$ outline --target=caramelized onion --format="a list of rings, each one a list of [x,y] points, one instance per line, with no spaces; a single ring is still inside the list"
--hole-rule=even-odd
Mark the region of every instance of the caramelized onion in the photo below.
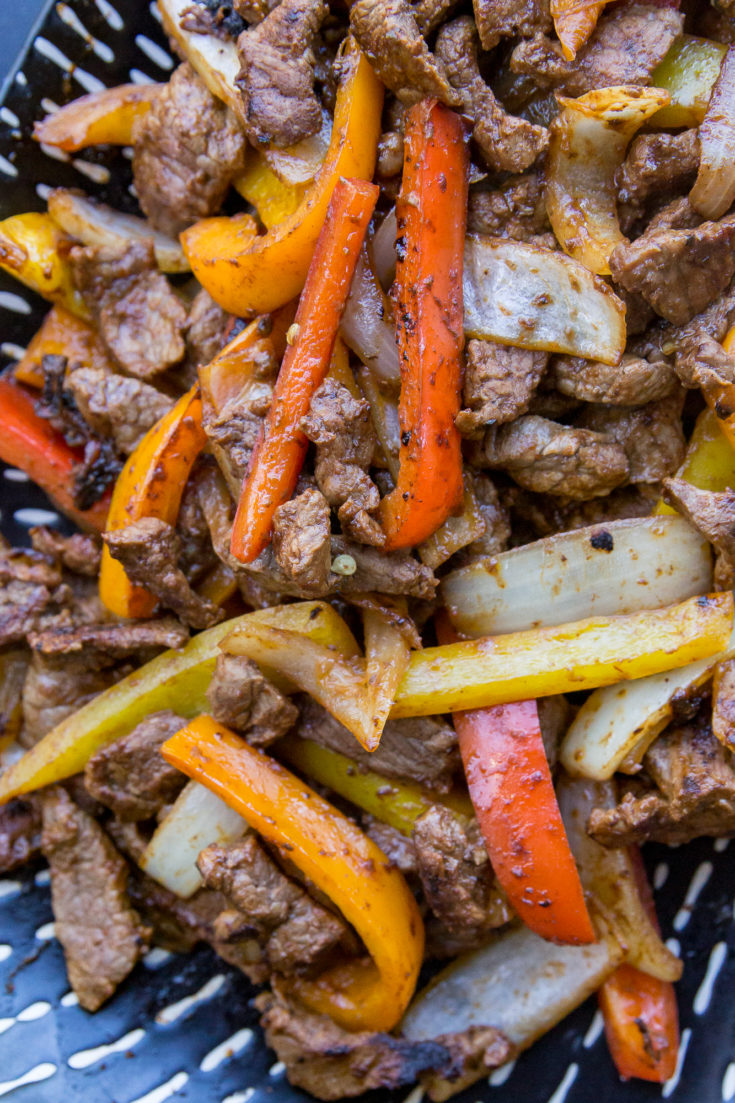
[[[690,194],[690,203],[705,219],[717,220],[729,209],[735,199],[735,47],[730,46],[723,60],[719,76],[715,84],[705,116],[699,130],[701,154],[698,176]]]
[[[393,313],[364,251],[357,262],[350,293],[341,323],[340,333],[346,344],[375,375],[384,382],[398,387],[400,379],[399,357],[393,322]]]
[[[181,24],[182,15],[191,7],[191,0],[157,0],[158,9],[161,15],[164,30],[204,82],[212,94],[227,104],[244,123],[245,121],[244,101],[235,83],[242,67],[235,41],[212,34],[204,34],[185,29]]]
[[[284,182],[291,185],[300,185],[308,183],[315,177],[326,157],[331,138],[332,128],[332,118],[327,109],[322,109],[322,124],[319,131],[290,147],[282,149],[263,149],[263,157],[275,175]]]

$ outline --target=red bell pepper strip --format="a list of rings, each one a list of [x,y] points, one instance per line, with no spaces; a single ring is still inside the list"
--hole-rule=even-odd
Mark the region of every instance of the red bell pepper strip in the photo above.
[[[519,916],[532,931],[547,939],[560,943],[579,944],[595,942],[595,935],[585,902],[583,890],[561,817],[540,730],[537,703],[529,700],[506,705],[453,713],[453,718],[470,795],[494,871]],[[447,620],[437,619],[437,633],[441,644],[457,639]]]
[[[315,250],[292,330],[293,338],[285,354],[274,391],[271,407],[251,460],[232,530],[231,553],[242,562],[249,563],[268,545],[275,509],[291,497],[303,464],[308,442],[298,425],[308,411],[312,396],[327,374],[341,316],[344,309],[356,263],[379,192],[377,186],[363,181],[340,178],[334,189],[324,225]]]
[[[673,1075],[676,1067],[679,1045],[678,1012],[674,984],[654,977],[628,964],[623,964],[605,981],[598,993],[599,1005],[603,1016],[606,1039],[610,1053],[620,1076],[624,1079],[635,1078],[662,1083]],[[630,847],[638,890],[648,913],[658,930],[658,922],[650,888],[638,847]]]
[[[58,431],[36,413],[33,396],[20,386],[3,377],[0,381],[0,459],[26,473],[49,497],[60,510],[82,528],[91,531],[103,531],[110,501],[109,491],[88,510],[79,510],[74,503],[73,488],[76,470],[83,460],[82,450],[69,447]]]
[[[400,467],[396,488],[381,502],[381,521],[386,534],[386,550],[411,547],[425,541],[463,502],[461,439],[454,423],[460,407],[462,350],[464,329],[462,280],[467,201],[469,157],[465,127],[459,116],[433,99],[425,99],[407,111],[403,182],[397,204],[397,263],[394,293],[401,374],[399,417],[401,434]]]

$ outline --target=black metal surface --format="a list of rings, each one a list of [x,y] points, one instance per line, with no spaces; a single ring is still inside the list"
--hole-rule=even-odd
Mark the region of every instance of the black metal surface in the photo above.
[[[154,958],[139,968],[104,1009],[92,1017],[70,1003],[61,950],[47,926],[52,918],[45,872],[41,867],[0,883],[0,1095],[24,1103],[163,1103],[168,1099],[210,1103],[295,1103],[308,1097],[289,1087],[273,1055],[265,1049],[250,1002],[253,992],[241,976],[204,950],[185,957]],[[687,1043],[679,1084],[667,1086],[664,1096],[680,1103],[717,1103],[735,1098],[735,1025],[735,929],[732,922],[735,891],[735,844],[722,850],[705,839],[679,850],[651,846],[646,859],[658,886],[657,899],[664,935],[679,938],[685,963],[684,979],[678,987],[681,1023]],[[32,44],[18,68],[26,80],[9,79],[0,126],[0,155],[16,167],[16,176],[0,165],[0,216],[44,205],[36,185],[81,186],[128,210],[136,207],[129,190],[129,162],[118,152],[85,152],[80,160],[110,167],[111,182],[98,187],[71,164],[51,159],[29,139],[33,120],[43,114],[42,97],[61,103],[88,90]],[[503,1084],[482,1081],[458,1098],[461,1103],[590,1103],[641,1103],[662,1097],[660,1086],[619,1082],[596,1026],[594,1001],[589,1001],[521,1057]],[[163,80],[167,72],[148,58],[134,38],[140,34],[166,46],[148,0],[76,0],[70,6],[89,32],[113,53],[100,58],[49,2],[41,33],[64,57],[107,86],[130,79],[131,68]],[[0,276],[0,341],[5,349],[4,364],[12,357],[7,343],[24,346],[39,324],[45,306],[5,276]],[[23,541],[32,518],[18,510],[50,508],[38,490],[5,471],[0,477],[1,530],[16,543]],[[710,962],[723,954],[709,1003],[702,985]],[[680,910],[691,886],[704,881],[689,922]],[[372,1094],[369,1103],[389,1103],[405,1099],[409,1091]],[[180,1002],[210,983],[211,994],[182,1008]],[[235,1057],[216,1048],[234,1035]],[[123,1047],[103,1054],[86,1052],[115,1043]],[[10,1087],[35,1069],[36,1082]],[[178,1005],[178,1018],[165,1010]],[[253,1030],[249,1042],[242,1030]]]

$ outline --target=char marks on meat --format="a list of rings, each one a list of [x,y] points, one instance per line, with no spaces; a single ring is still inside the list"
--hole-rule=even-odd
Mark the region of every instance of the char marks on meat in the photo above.
[[[126,890],[128,874],[127,865],[97,822],[77,806],[62,788],[54,788],[43,793],[42,815],[43,819],[42,850],[50,865],[52,898],[56,934],[64,950],[70,983],[84,1009],[93,1012],[106,1001],[134,967],[150,942],[150,930],[142,925],[138,914],[130,905]]]
[[[264,146],[289,147],[314,134],[320,129],[322,121],[321,107],[314,90],[315,66],[314,43],[329,8],[324,0],[283,0],[255,27],[243,32],[238,39],[238,49],[243,66],[237,82],[244,99],[247,137],[255,147]]]
[[[154,594],[161,604],[171,609],[185,622],[195,628],[209,627],[221,620],[224,614],[221,609],[195,593],[178,564],[180,541],[175,530],[164,521],[153,517],[145,517],[118,530],[105,534],[105,541],[113,557],[121,562],[130,580]]]
[[[679,387],[677,393],[639,407],[594,405],[587,405],[576,422],[585,428],[606,434],[624,449],[629,468],[629,482],[656,483],[677,470],[684,460],[686,445],[681,422],[683,393]]]
[[[427,96],[434,96],[449,106],[459,106],[460,98],[450,85],[443,63],[429,51],[420,31],[414,11],[407,0],[355,0],[350,9],[350,25],[355,38],[383,83],[404,103],[410,105]]]
[[[7,874],[39,855],[41,851],[41,802],[37,794],[26,797],[13,799],[0,807],[0,874]]]
[[[493,171],[519,173],[530,167],[548,146],[549,134],[545,128],[508,114],[481,77],[477,57],[478,42],[474,22],[470,16],[463,16],[443,26],[438,35],[436,45],[436,56],[443,64],[449,80],[459,97],[463,114],[473,122],[473,137],[488,164]]]
[[[70,371],[67,380],[67,385],[83,417],[95,432],[112,438],[118,451],[128,455],[136,448],[142,437],[173,405],[173,400],[140,379],[105,372],[96,368],[80,367]]]
[[[331,567],[330,516],[329,506],[321,491],[310,488],[277,508],[273,520],[273,551],[276,561],[289,581],[296,583],[303,596],[321,596],[327,591]]]
[[[471,339],[468,344],[463,394],[465,407],[456,418],[456,425],[464,435],[472,435],[489,426],[509,422],[526,412],[546,366],[548,354],[499,344],[495,341]]]
[[[133,135],[134,154],[133,163],[134,182],[141,207],[156,228],[174,236],[197,220],[216,213],[220,208],[232,181],[244,164],[245,140],[234,114],[212,94],[191,66],[186,62],[178,67],[151,106],[134,124]]]
[[[162,617],[146,621],[130,622],[125,621],[93,624],[57,624],[29,632],[28,640],[34,651],[45,656],[72,656],[76,653],[85,652],[90,662],[94,662],[95,655],[113,659],[150,654],[165,649],[182,647],[189,638],[188,630],[178,621],[170,617]]]
[[[592,403],[603,403],[615,406],[639,406],[665,398],[677,389],[677,377],[670,363],[664,359],[652,360],[626,352],[617,365],[611,366],[597,361],[560,355],[552,360],[550,371],[554,385],[561,393],[582,401]]]
[[[183,726],[186,721],[169,710],[151,714],[128,734],[96,752],[85,767],[85,784],[89,793],[102,804],[113,811],[121,821],[145,820],[154,816],[166,805],[174,800],[185,784],[186,777],[167,762],[160,753],[161,745]]]
[[[73,247],[70,256],[75,283],[96,320],[105,345],[123,369],[131,375],[146,380],[179,363],[186,352],[183,334],[187,316],[186,308],[165,277],[156,267],[152,241],[129,243],[123,251],[101,246]]]
[[[266,747],[284,735],[297,722],[299,714],[297,707],[266,678],[255,663],[245,657],[222,653],[217,658],[214,673],[207,691],[207,698],[211,714],[217,721],[242,733],[251,745]]]

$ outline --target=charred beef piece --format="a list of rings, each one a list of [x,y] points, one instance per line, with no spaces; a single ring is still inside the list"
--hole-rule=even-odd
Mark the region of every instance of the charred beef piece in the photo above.
[[[240,731],[251,745],[266,747],[284,735],[298,720],[299,713],[297,707],[262,674],[257,664],[243,656],[224,654],[218,656],[214,672],[207,691],[207,698],[211,714],[218,722]]]
[[[315,474],[317,485],[331,507],[335,508],[344,533],[359,542],[379,546],[384,543],[385,537],[377,521],[371,514],[377,510],[380,499],[378,489],[367,473],[377,444],[368,403],[352,396],[345,386],[328,378],[313,395],[308,415],[302,421],[300,427],[310,441],[316,445]]]
[[[473,137],[490,168],[497,172],[521,172],[530,167],[548,146],[549,134],[545,128],[508,114],[497,100],[480,75],[477,57],[478,42],[474,22],[470,16],[464,16],[444,26],[439,32],[436,44],[436,56],[444,65],[449,81],[460,98],[462,111],[473,123]]]
[[[324,0],[282,0],[257,26],[243,32],[238,39],[238,49],[243,66],[237,82],[244,99],[247,137],[255,147],[264,146],[289,147],[317,132],[322,123],[322,111],[314,90],[315,60],[313,49],[316,37],[329,9]]]
[[[136,821],[151,818],[176,798],[186,782],[185,776],[167,762],[160,753],[160,746],[184,725],[185,720],[167,710],[151,714],[128,734],[95,753],[87,764],[85,771],[85,784],[89,793],[102,804],[113,811],[121,821]]]
[[[64,789],[54,788],[44,792],[42,808],[43,823],[42,850],[50,865],[52,898],[56,934],[63,948],[70,982],[84,1010],[95,1011],[107,1000],[132,969],[150,942],[151,931],[142,925],[138,914],[130,905],[126,890],[128,873],[127,865],[95,820],[76,806]]]
[[[732,588],[735,577],[735,491],[728,489],[721,493],[698,489],[683,479],[669,478],[664,481],[664,499],[695,526],[715,548],[718,554],[715,577],[724,589]]]
[[[695,128],[675,134],[665,132],[639,135],[632,142],[625,160],[616,177],[618,203],[628,206],[630,216],[637,217],[643,212],[646,203],[650,199],[689,191],[697,175],[700,155],[698,133]]]
[[[23,726],[22,741],[24,746],[30,747],[64,719],[116,681],[114,671],[109,664],[101,664],[96,657],[77,655],[46,656],[39,653],[33,653],[23,689]]]
[[[429,907],[450,932],[469,932],[480,935],[509,921],[513,914],[504,895],[499,891],[477,821],[466,823],[446,807],[436,804],[416,820],[413,834],[418,870]]]
[[[173,400],[142,380],[105,372],[96,368],[81,367],[72,370],[67,377],[67,385],[84,419],[95,432],[111,437],[117,450],[127,455],[133,451],[143,436],[173,405]]]
[[[232,112],[210,92],[191,66],[186,63],[179,66],[147,112],[135,123],[133,131],[134,158],[133,165],[134,183],[141,207],[156,228],[174,236],[197,220],[216,213],[220,208],[233,179],[244,165],[245,140],[239,125]]]
[[[123,529],[105,534],[105,540],[113,557],[123,564],[128,578],[152,592],[162,604],[171,609],[185,622],[195,628],[209,627],[221,620],[224,614],[220,609],[193,591],[185,575],[178,565],[180,542],[175,530],[164,521],[151,517],[145,517],[128,525]]]
[[[304,596],[320,596],[328,590],[331,564],[330,517],[329,505],[321,492],[315,489],[308,489],[276,509],[273,520],[273,551],[276,560],[287,579],[297,584]]]
[[[519,485],[529,490],[581,500],[604,495],[628,479],[629,468],[624,449],[607,434],[580,428],[568,427],[534,415],[526,415],[507,425],[486,433],[483,447],[485,460],[489,466],[505,469]]]
[[[47,656],[71,656],[85,651],[88,663],[94,663],[96,655],[112,660],[184,646],[189,637],[188,631],[179,621],[169,616],[147,621],[68,625],[58,624],[28,632],[28,641],[35,652]]]
[[[469,436],[491,425],[509,422],[526,412],[533,394],[545,369],[548,358],[546,353],[505,346],[493,341],[472,339],[468,342],[463,397],[465,407],[457,417],[456,424],[463,434]]]
[[[615,406],[641,406],[667,397],[677,390],[677,377],[670,363],[664,359],[650,360],[626,352],[615,367],[597,361],[567,356],[554,357],[551,364],[550,372],[554,385],[561,393],[589,403],[602,403]]]
[[[350,22],[352,33],[383,83],[406,105],[414,104],[425,96],[434,96],[449,106],[459,106],[460,98],[450,85],[443,63],[429,51],[417,23],[415,14],[407,0],[355,0],[350,9]]]
[[[468,232],[479,233],[497,237],[509,237],[517,240],[528,241],[550,230],[546,209],[544,183],[539,172],[529,172],[521,176],[512,178],[497,190],[470,190],[468,209]]]
[[[312,699],[305,697],[301,699],[301,723],[297,730],[297,734],[345,755],[385,777],[412,780],[441,792],[451,789],[452,778],[459,765],[456,735],[451,727],[438,719],[428,717],[387,721],[378,749],[371,753],[364,751],[351,733]]]
[[[601,18],[587,43],[578,51],[574,61],[566,61],[559,42],[541,34],[521,42],[513,51],[510,64],[515,73],[531,76],[539,87],[554,87],[570,96],[579,96],[593,89],[623,84],[634,85],[650,85],[653,72],[683,29],[683,15],[671,8],[663,9],[655,5],[629,4]]]
[[[33,549],[41,554],[57,561],[63,567],[76,574],[96,578],[98,574],[101,555],[101,545],[97,537],[80,533],[67,536],[44,526],[34,526],[29,531]]]
[[[215,920],[228,905],[222,893],[201,889],[187,899],[180,898],[150,878],[134,865],[130,872],[128,891],[132,904],[154,931],[154,942],[170,951],[183,953],[191,951],[198,942],[211,942],[213,938],[212,928]],[[120,834],[120,826],[124,826],[129,837],[130,829],[137,828],[136,824],[116,825],[114,820],[109,823],[116,836]],[[260,955],[256,948],[254,957],[257,961]],[[261,970],[258,976],[258,981],[264,978]]]
[[[12,799],[6,804],[0,807],[0,874],[7,874],[41,854],[41,799],[35,794],[27,797]]]
[[[221,350],[226,342],[226,333],[231,317],[215,301],[203,287],[193,299],[190,309],[185,331],[187,350],[190,359],[195,366],[209,364]]]
[[[483,1057],[477,1063],[488,1071],[512,1057],[512,1046],[501,1033],[491,1028],[481,1028],[481,1046],[477,1027],[473,1032],[475,1047],[468,1045],[469,1035],[451,1035],[428,1042],[413,1042],[385,1033],[348,1033],[337,1026],[328,1016],[313,1014],[291,1004],[276,991],[258,996],[254,1003],[262,1014],[261,1023],[266,1035],[266,1041],[285,1065],[290,1083],[309,1092],[320,1100],[337,1100],[360,1095],[367,1090],[381,1088],[392,1089],[411,1085],[424,1073],[435,1070],[452,1079],[460,1078],[467,1068],[469,1052],[482,1050]]]
[[[597,841],[607,846],[621,846],[652,840],[676,845],[700,836],[720,836],[735,833],[735,773],[732,754],[717,739],[706,721],[701,718],[698,723],[668,729],[650,748],[643,761],[644,768],[657,786],[656,790],[637,795],[630,789],[615,808],[593,810],[588,825],[588,831]]]
[[[145,381],[179,363],[185,354],[183,334],[187,314],[185,306],[173,290],[165,276],[157,270],[152,242],[131,242],[124,251],[100,247],[73,247],[70,254],[75,284],[95,318],[105,345],[126,372]]]
[[[624,242],[615,247],[610,257],[610,267],[614,280],[630,292],[639,292],[656,312],[675,325],[683,325],[707,308],[729,285],[735,273],[735,216],[716,222],[704,222],[695,226],[671,227],[654,220],[643,234],[633,242]]]
[[[256,934],[263,943],[266,961],[275,971],[285,974],[307,971],[323,965],[339,946],[355,948],[354,938],[343,920],[310,897],[307,892],[284,875],[267,855],[254,836],[250,834],[240,841],[227,846],[211,845],[200,853],[197,864],[207,886],[223,893],[236,911],[233,917],[224,912],[215,923],[215,934],[230,932]]]
[[[686,449],[681,420],[683,393],[679,387],[678,393],[640,407],[611,407],[603,405],[588,405],[576,420],[578,425],[608,435],[624,449],[629,465],[629,480],[633,483],[656,483],[677,470],[683,461]]]

